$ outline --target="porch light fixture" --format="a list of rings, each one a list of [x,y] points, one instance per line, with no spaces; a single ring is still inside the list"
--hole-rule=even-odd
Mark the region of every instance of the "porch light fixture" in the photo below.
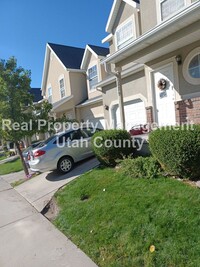
[[[109,110],[109,106],[108,105],[104,105],[105,110]]]
[[[181,55],[177,55],[175,58],[176,61],[178,65],[181,65],[182,63],[182,56]]]

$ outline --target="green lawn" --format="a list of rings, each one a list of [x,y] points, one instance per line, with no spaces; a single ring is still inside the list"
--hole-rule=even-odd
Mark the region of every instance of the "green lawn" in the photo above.
[[[3,163],[5,164],[0,164],[0,175],[3,175],[15,172],[21,171],[23,169],[22,164],[20,159],[18,159],[16,160],[11,162]]]
[[[2,154],[0,156],[0,161],[6,159],[7,158],[6,155]]]
[[[65,234],[101,267],[198,267],[200,262],[200,190],[173,179],[168,178],[150,179],[133,179],[123,176],[115,170],[111,169],[96,169],[82,176],[68,185],[62,190],[56,194],[56,199],[61,209],[60,213],[54,222],[57,227]],[[152,254],[149,249],[151,245],[155,245],[155,250]]]

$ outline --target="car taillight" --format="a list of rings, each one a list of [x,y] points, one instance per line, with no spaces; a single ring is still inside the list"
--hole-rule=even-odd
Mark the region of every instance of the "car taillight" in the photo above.
[[[27,158],[29,162],[31,159],[30,153],[29,152]]]
[[[40,150],[39,150],[35,152],[34,155],[35,159],[37,157],[39,157],[43,155],[47,152],[46,151]]]

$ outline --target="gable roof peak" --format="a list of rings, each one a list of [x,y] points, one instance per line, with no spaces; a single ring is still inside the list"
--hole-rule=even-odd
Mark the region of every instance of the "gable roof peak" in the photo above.
[[[114,0],[111,10],[106,27],[106,32],[111,33],[112,29],[113,26],[119,10],[122,2],[124,2],[128,4],[132,7],[137,8],[139,8],[140,0]]]
[[[93,54],[96,58],[98,61],[98,57],[106,57],[109,53],[109,48],[98,46],[95,45],[87,44],[85,50],[82,61],[81,65],[81,69],[84,70],[87,68],[88,61],[91,54]]]
[[[104,47],[100,46],[99,46],[88,44],[89,47],[94,51],[96,55],[100,56],[104,56],[104,57],[108,55],[109,53],[109,48]]]
[[[58,44],[51,43],[47,43],[47,47],[48,45],[54,52],[66,68],[73,69],[80,69],[80,67],[82,59],[84,53],[84,49],[82,48],[75,47]]]

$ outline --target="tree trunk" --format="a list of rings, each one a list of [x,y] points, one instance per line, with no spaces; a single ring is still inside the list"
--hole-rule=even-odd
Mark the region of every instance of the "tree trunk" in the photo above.
[[[20,146],[18,142],[15,142],[16,147],[21,160],[22,164],[26,177],[30,176],[29,175],[29,171],[26,162],[25,164],[24,158],[22,154],[22,152],[20,148]]]

